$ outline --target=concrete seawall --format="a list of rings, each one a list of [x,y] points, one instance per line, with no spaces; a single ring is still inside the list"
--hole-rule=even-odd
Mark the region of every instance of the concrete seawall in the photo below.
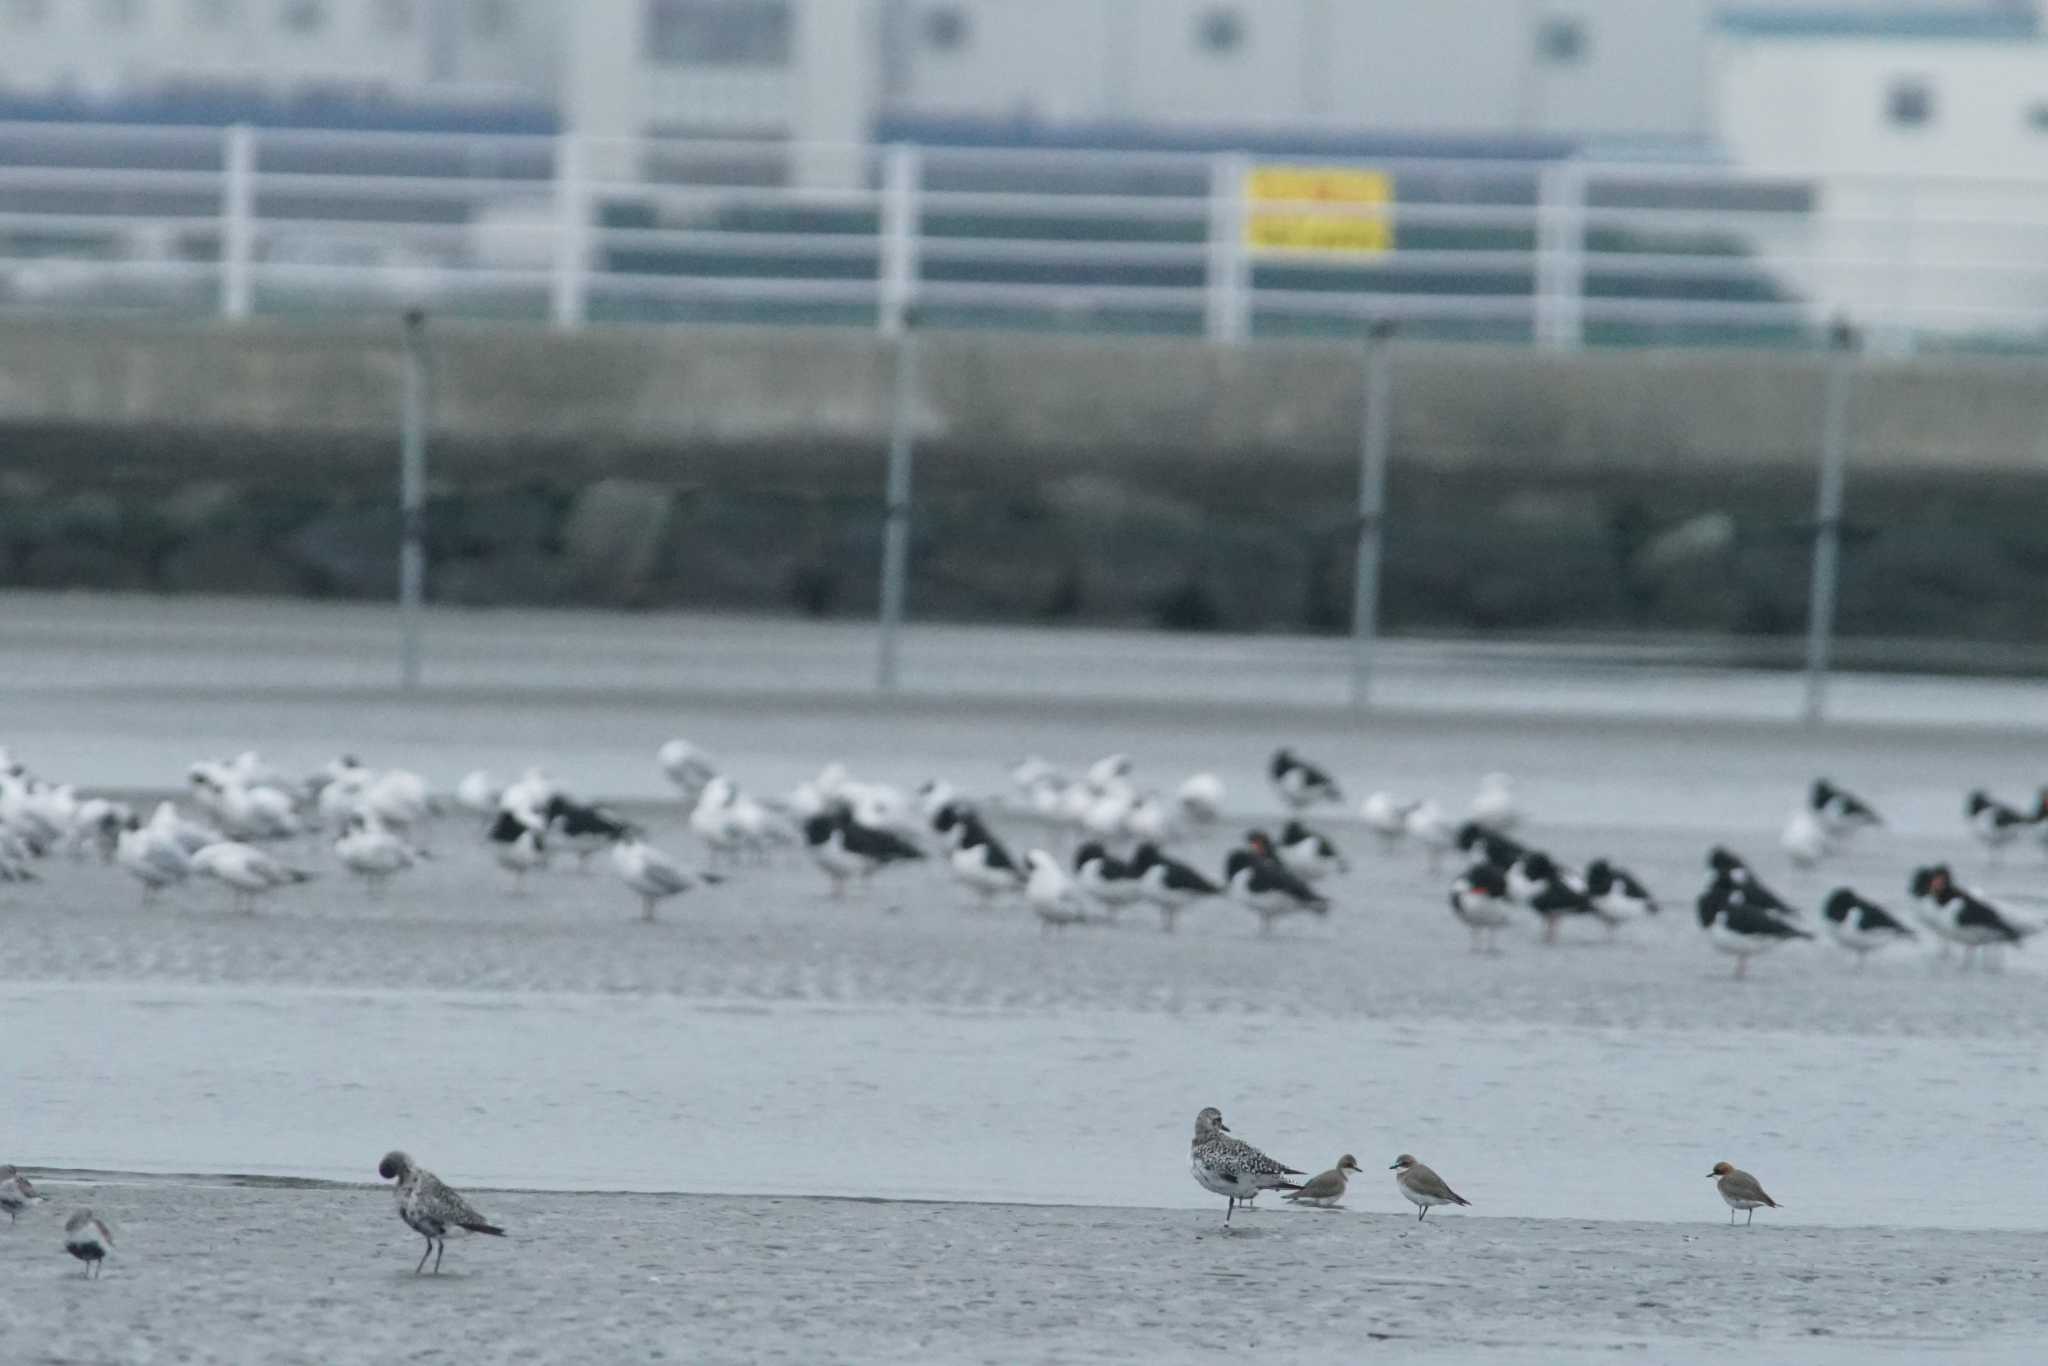
[[[433,593],[452,602],[608,602],[861,612],[872,601],[890,352],[870,334],[819,330],[605,328],[569,335],[524,326],[434,325]],[[939,616],[1159,621],[1183,626],[1335,627],[1346,609],[1362,379],[1355,347],[1286,343],[1227,350],[1182,341],[974,334],[928,336],[919,426],[916,611]],[[1396,362],[1385,607],[1392,626],[1788,630],[1804,611],[1804,548],[1820,409],[1821,358],[1781,353],[1647,351],[1576,354],[1402,343]],[[0,328],[0,583],[361,595],[388,591],[397,528],[390,502],[400,370],[398,328],[15,320]],[[2038,366],[1925,358],[1864,363],[1852,402],[1845,630],[2038,640],[2048,633],[2048,543],[2036,512],[2048,487],[2048,387]]]

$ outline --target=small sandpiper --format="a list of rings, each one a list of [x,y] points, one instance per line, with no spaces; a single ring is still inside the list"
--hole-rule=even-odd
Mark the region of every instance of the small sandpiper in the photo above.
[[[1340,1203],[1347,1189],[1347,1174],[1361,1171],[1353,1155],[1344,1154],[1333,1168],[1316,1176],[1295,1191],[1289,1192],[1282,1198],[1294,1203],[1330,1209]]]
[[[85,1275],[89,1278],[96,1278],[102,1267],[104,1259],[113,1249],[113,1239],[107,1226],[89,1207],[75,1212],[66,1222],[64,1247],[68,1253],[85,1264]]]
[[[470,1232],[503,1237],[505,1230],[488,1222],[461,1196],[432,1173],[417,1167],[406,1153],[395,1150],[386,1154],[379,1164],[379,1176],[396,1182],[394,1192],[402,1222],[425,1238],[427,1245],[415,1270],[416,1276],[423,1270],[428,1253],[434,1253],[434,1274],[438,1274],[448,1234]]]
[[[11,1225],[20,1212],[24,1210],[31,1204],[45,1198],[36,1191],[26,1177],[22,1176],[13,1165],[0,1165],[0,1210],[7,1211]]]
[[[1247,1203],[1260,1191],[1267,1189],[1294,1191],[1300,1188],[1287,1178],[1301,1173],[1285,1166],[1230,1134],[1217,1107],[1206,1107],[1196,1117],[1191,1150],[1191,1174],[1206,1190],[1229,1197],[1224,1228],[1229,1228],[1230,1215],[1240,1201]]]
[[[1395,1180],[1400,1193],[1419,1208],[1418,1222],[1425,1218],[1429,1207],[1446,1204],[1467,1206],[1471,1203],[1457,1194],[1430,1168],[1420,1163],[1411,1155],[1403,1153],[1389,1167],[1396,1173]]]
[[[1763,1189],[1755,1177],[1725,1161],[1719,1161],[1707,1175],[1711,1178],[1717,1178],[1717,1188],[1721,1197],[1731,1210],[1730,1223],[1734,1223],[1734,1211],[1749,1211],[1745,1226],[1753,1222],[1753,1212],[1758,1206],[1778,1208],[1777,1204]]]

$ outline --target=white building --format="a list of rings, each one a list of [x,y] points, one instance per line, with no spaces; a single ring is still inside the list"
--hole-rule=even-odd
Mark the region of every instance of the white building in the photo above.
[[[2000,331],[2022,310],[2048,309],[2048,50],[2029,14],[1993,12],[1970,15],[1927,12],[1864,20],[1816,15],[1804,24],[1735,16],[1724,22],[1715,44],[1714,95],[1718,139],[1735,165],[1811,185],[1812,211],[1802,225],[1753,234],[1781,277],[1822,314],[1849,316],[1894,345],[1916,332]]]
[[[167,93],[222,90],[284,96],[313,90],[405,100],[484,96],[553,102],[559,76],[563,0],[0,0],[0,93],[10,98],[75,97],[85,100],[143,99]]]

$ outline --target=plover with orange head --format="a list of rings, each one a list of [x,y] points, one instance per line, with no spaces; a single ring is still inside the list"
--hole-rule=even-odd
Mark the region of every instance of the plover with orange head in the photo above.
[[[1344,1154],[1333,1168],[1316,1176],[1296,1190],[1285,1194],[1284,1199],[1294,1203],[1325,1208],[1335,1207],[1344,1196],[1347,1186],[1347,1174],[1362,1171],[1351,1154]]]
[[[1261,1190],[1272,1189],[1294,1191],[1300,1188],[1287,1178],[1301,1173],[1280,1163],[1230,1134],[1217,1107],[1206,1107],[1196,1117],[1191,1150],[1191,1175],[1205,1189],[1228,1198],[1225,1227],[1229,1227],[1230,1217],[1239,1201],[1247,1203]]]
[[[27,1178],[23,1176],[12,1165],[0,1165],[0,1210],[7,1211],[11,1225],[20,1212],[24,1210],[31,1204],[45,1198],[36,1191]]]
[[[386,1154],[377,1168],[382,1178],[396,1181],[394,1192],[402,1221],[426,1240],[427,1245],[415,1270],[416,1276],[422,1272],[429,1252],[435,1255],[434,1273],[438,1274],[447,1236],[467,1232],[503,1237],[505,1230],[488,1222],[462,1197],[433,1174],[416,1166],[406,1153],[395,1150]]]
[[[1725,1161],[1715,1163],[1707,1177],[1717,1179],[1717,1190],[1731,1211],[1729,1223],[1734,1224],[1734,1211],[1749,1211],[1745,1225],[1752,1223],[1754,1209],[1761,1206],[1775,1208],[1780,1207],[1763,1189],[1755,1177]]]
[[[66,1222],[64,1233],[64,1247],[68,1253],[85,1264],[85,1275],[90,1278],[97,1276],[102,1267],[104,1259],[113,1249],[113,1239],[107,1226],[90,1208],[77,1210]]]
[[[1429,1207],[1446,1204],[1467,1206],[1471,1203],[1457,1194],[1430,1168],[1420,1163],[1410,1154],[1400,1154],[1390,1167],[1395,1173],[1397,1188],[1404,1197],[1419,1208],[1418,1221],[1425,1218]]]

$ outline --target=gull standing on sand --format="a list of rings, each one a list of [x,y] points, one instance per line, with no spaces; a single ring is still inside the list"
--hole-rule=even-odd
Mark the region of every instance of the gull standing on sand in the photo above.
[[[643,900],[643,921],[654,922],[656,905],[661,900],[689,891],[701,883],[714,884],[724,880],[716,875],[686,871],[669,855],[645,843],[637,827],[625,826],[613,844],[611,856],[614,869],[623,882]]]
[[[421,1274],[429,1253],[435,1254],[434,1274],[438,1274],[447,1236],[467,1232],[503,1237],[505,1230],[488,1222],[462,1197],[433,1174],[416,1166],[405,1152],[393,1150],[385,1155],[377,1168],[381,1177],[397,1181],[394,1190],[400,1216],[404,1223],[428,1241],[414,1274]]]
[[[373,810],[348,813],[343,819],[343,830],[332,846],[338,859],[347,870],[363,879],[369,896],[373,899],[383,895],[391,878],[415,865],[419,852],[390,829]]]
[[[311,881],[313,874],[284,865],[266,853],[246,843],[227,841],[205,847],[192,856],[192,867],[195,872],[215,879],[231,889],[233,904],[237,909],[253,912],[259,895],[283,886]]]
[[[1353,1155],[1344,1154],[1333,1168],[1316,1176],[1296,1190],[1285,1194],[1283,1198],[1292,1203],[1332,1209],[1341,1201],[1347,1189],[1347,1174],[1361,1171]]]
[[[71,1255],[85,1264],[85,1275],[89,1278],[96,1278],[103,1266],[103,1260],[113,1248],[113,1240],[109,1228],[90,1208],[77,1210],[67,1221],[64,1232],[64,1249]]]
[[[13,1165],[0,1165],[0,1210],[7,1211],[11,1225],[18,1215],[31,1204],[45,1198],[36,1191],[28,1180]]]
[[[1755,1177],[1725,1161],[1719,1161],[1708,1174],[1708,1178],[1717,1178],[1717,1189],[1721,1197],[1731,1210],[1730,1225],[1734,1223],[1734,1212],[1740,1210],[1749,1212],[1745,1226],[1753,1222],[1755,1207],[1779,1208],[1777,1204],[1763,1189]]]
[[[1196,1117],[1191,1150],[1191,1175],[1205,1189],[1229,1198],[1224,1228],[1229,1228],[1230,1217],[1240,1200],[1248,1204],[1262,1189],[1293,1191],[1301,1188],[1287,1178],[1303,1173],[1283,1165],[1230,1134],[1217,1107],[1206,1107]]]
[[[183,882],[192,872],[190,856],[178,841],[166,833],[155,823],[143,825],[131,817],[127,826],[116,838],[116,860],[122,868],[142,883],[141,899],[146,905],[161,888]]]
[[[1419,1208],[1418,1221],[1425,1218],[1429,1207],[1451,1203],[1465,1207],[1470,1203],[1451,1189],[1432,1169],[1420,1163],[1411,1155],[1403,1153],[1389,1167],[1396,1172],[1395,1180],[1400,1193]]]
[[[1025,885],[1026,898],[1041,922],[1043,931],[1084,923],[1086,919],[1086,905],[1080,891],[1050,853],[1034,848],[1025,855],[1030,872]]]

